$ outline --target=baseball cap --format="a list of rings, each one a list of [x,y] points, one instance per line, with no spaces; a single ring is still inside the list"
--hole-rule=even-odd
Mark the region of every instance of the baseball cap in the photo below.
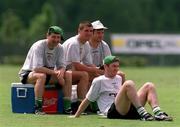
[[[98,19],[97,21],[95,21],[91,23],[93,27],[93,29],[109,29],[103,25]]]
[[[103,64],[110,64],[114,62],[120,62],[119,58],[115,56],[106,56],[103,61]]]
[[[61,28],[57,26],[51,26],[50,28],[49,26],[48,33],[53,33],[62,35],[61,36],[61,40],[64,40],[64,34],[62,28]]]

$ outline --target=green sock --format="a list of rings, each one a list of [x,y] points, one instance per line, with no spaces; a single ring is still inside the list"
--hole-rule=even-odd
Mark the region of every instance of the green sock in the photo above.
[[[42,108],[42,102],[43,104],[42,97],[38,97],[36,98],[35,99],[35,107],[38,108]]]
[[[64,104],[64,108],[65,110],[71,108],[71,100],[68,98],[63,98]]]
[[[99,110],[96,100],[95,102],[91,102],[90,105],[92,111],[95,112]]]

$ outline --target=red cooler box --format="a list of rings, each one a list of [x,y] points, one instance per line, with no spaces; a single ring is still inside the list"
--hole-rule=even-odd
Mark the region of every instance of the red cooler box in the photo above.
[[[57,89],[54,85],[48,85],[47,87],[46,85],[45,91],[43,97],[43,111],[47,113],[47,114],[58,113],[62,113],[63,111],[63,94],[61,89]]]

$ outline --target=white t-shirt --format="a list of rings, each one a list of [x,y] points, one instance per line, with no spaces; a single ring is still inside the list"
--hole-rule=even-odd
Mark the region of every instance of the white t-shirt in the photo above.
[[[65,54],[65,62],[67,66],[71,66],[72,64],[72,62],[79,62],[86,65],[90,65],[92,64],[92,60],[90,52],[90,47],[88,43],[81,44],[78,40],[78,35],[75,35],[77,36],[72,37],[67,40],[62,44]]]
[[[105,41],[102,41],[98,46],[97,48],[94,48],[90,46],[91,50],[91,54],[93,63],[94,64],[97,66],[99,66],[103,65],[103,59],[107,56],[111,55],[111,53],[110,49],[108,45]]]
[[[122,84],[122,78],[118,75],[117,75],[113,78],[109,78],[104,76],[106,75],[101,75],[103,76],[100,76],[94,79],[91,86],[89,91],[88,92],[86,96],[87,99],[92,102],[97,101],[98,106],[100,110],[100,112],[106,115],[107,115],[107,113],[109,109],[114,101],[117,94]]]
[[[47,41],[45,38],[44,40],[40,40],[34,43],[31,47],[28,53],[25,61],[23,66],[21,70],[31,70],[31,71],[35,68],[40,67],[57,68],[65,68],[64,57],[64,52],[62,47],[61,44],[57,44],[59,45],[52,50],[50,50],[47,46]]]

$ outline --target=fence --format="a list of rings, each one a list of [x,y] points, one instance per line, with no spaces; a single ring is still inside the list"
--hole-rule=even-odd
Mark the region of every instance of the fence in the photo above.
[[[180,65],[180,58],[179,60],[180,54],[180,41],[176,38],[180,38],[180,36],[178,35],[165,35],[168,42],[161,42],[158,39],[159,35],[154,41],[145,40],[141,41],[136,41],[138,40],[137,35],[135,40],[134,42],[132,37],[130,42],[127,41],[127,37],[126,40],[121,41],[123,40],[120,37],[120,42],[118,42],[118,38],[115,38],[115,40],[112,39],[112,34],[106,32],[105,36],[105,40],[109,45],[111,48],[113,54],[120,56],[121,62],[122,60],[122,65],[127,66],[146,66],[151,65],[160,66],[164,66],[168,65],[169,66]],[[4,43],[0,44],[0,64],[23,64],[24,61],[28,51],[31,45],[28,44],[24,45],[18,43],[14,44],[9,44]],[[167,46],[165,45],[170,45],[172,49],[173,46],[175,50],[171,49],[171,51],[174,51],[174,53],[170,53],[166,52],[162,53],[163,52],[158,53],[160,49],[164,51],[166,50],[167,52]],[[76,35],[73,33],[69,33],[71,34],[67,34],[66,38],[68,38],[71,36]],[[126,46],[125,43],[128,43],[131,48],[127,47],[124,47],[123,48],[122,41],[123,42],[124,46]],[[156,52],[152,52],[152,46],[156,47]],[[122,37],[126,37],[128,36],[126,35],[121,35],[121,37]],[[141,40],[143,36],[138,35],[139,36]],[[124,48],[126,48],[126,52],[123,52]],[[140,46],[139,47],[135,49],[136,46]],[[157,47],[160,47],[158,51]],[[147,53],[143,53],[144,50]],[[130,37],[131,37],[131,35],[127,35]],[[133,50],[137,52],[132,52]],[[163,46],[165,47],[163,50]],[[163,38],[164,40],[164,35]]]

